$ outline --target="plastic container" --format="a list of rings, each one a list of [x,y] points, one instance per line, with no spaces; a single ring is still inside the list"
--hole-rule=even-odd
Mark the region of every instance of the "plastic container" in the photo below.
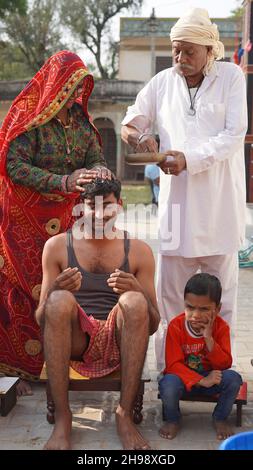
[[[220,445],[219,450],[253,450],[253,431],[251,432],[245,432],[237,434],[232,436],[227,439]]]

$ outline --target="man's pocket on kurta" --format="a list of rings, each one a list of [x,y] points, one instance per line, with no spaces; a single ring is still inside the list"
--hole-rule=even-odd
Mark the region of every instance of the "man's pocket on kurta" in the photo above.
[[[223,131],[225,127],[225,105],[222,103],[206,103],[198,107],[196,116],[197,126],[198,131],[203,135],[214,136]]]

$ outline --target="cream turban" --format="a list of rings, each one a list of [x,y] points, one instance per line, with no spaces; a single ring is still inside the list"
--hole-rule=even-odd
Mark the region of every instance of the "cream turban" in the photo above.
[[[224,56],[224,45],[219,39],[219,34],[217,25],[211,22],[207,10],[199,8],[193,8],[181,16],[171,30],[170,37],[171,41],[183,41],[206,46],[212,46],[212,51],[214,59],[222,59]]]

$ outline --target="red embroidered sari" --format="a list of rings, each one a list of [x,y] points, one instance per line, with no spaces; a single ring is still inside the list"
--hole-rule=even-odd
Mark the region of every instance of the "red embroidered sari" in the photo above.
[[[72,219],[72,209],[79,194],[67,194],[56,192],[49,194],[36,192],[26,187],[13,183],[8,176],[6,170],[6,159],[10,142],[18,136],[51,120],[64,105],[79,82],[84,79],[83,96],[77,100],[82,106],[85,114],[89,118],[87,107],[88,100],[94,85],[93,79],[83,63],[77,55],[67,51],[61,51],[50,58],[16,98],[13,103],[6,117],[0,130],[0,318],[0,370],[8,375],[19,375],[30,380],[38,378],[43,364],[41,332],[34,318],[34,313],[38,303],[42,278],[41,263],[41,257],[44,244],[49,237],[60,232],[64,232],[70,227]]]

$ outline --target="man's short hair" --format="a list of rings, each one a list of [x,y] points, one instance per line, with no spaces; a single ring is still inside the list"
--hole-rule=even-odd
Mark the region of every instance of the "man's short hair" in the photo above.
[[[185,287],[184,294],[184,300],[186,295],[190,293],[197,295],[208,295],[211,301],[215,302],[217,307],[220,303],[222,291],[221,284],[219,280],[216,276],[205,273],[197,273],[189,279]]]
[[[119,198],[120,200],[121,187],[121,183],[120,181],[116,179],[111,179],[113,180],[106,179],[96,178],[93,182],[86,185],[84,189],[84,191],[81,195],[82,199],[92,199],[96,196],[106,196],[112,193],[114,194],[118,202]]]

